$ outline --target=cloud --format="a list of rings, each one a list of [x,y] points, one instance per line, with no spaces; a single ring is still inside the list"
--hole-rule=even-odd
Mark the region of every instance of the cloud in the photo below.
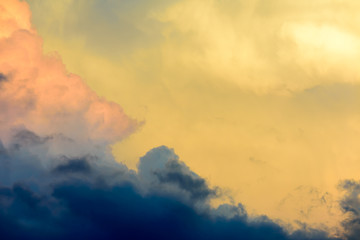
[[[155,192],[174,194],[185,201],[196,203],[201,203],[206,202],[218,195],[217,189],[211,189],[205,180],[189,169],[183,162],[179,161],[179,157],[174,152],[174,150],[170,149],[165,146],[161,146],[150,151],[144,156],[140,158],[138,169],[138,175],[143,184]]]
[[[0,93],[0,133],[5,144],[9,139],[5,137],[10,135],[9,131],[14,128],[22,127],[40,134],[47,135],[61,133],[71,138],[86,140],[90,139],[94,141],[111,143],[120,140],[135,130],[138,125],[136,121],[128,117],[119,105],[105,100],[97,95],[77,76],[67,72],[59,57],[55,56],[44,56],[42,52],[42,41],[29,24],[22,23],[22,18],[30,15],[26,2],[10,1],[1,2],[0,14],[5,17],[0,18],[0,23],[10,25],[0,36],[0,67],[2,79],[6,76],[7,81],[2,81]]]
[[[344,213],[346,213],[347,217],[342,223],[344,227],[345,231],[345,235],[347,239],[352,240],[359,239],[360,233],[360,202],[359,198],[360,190],[360,182],[352,180],[344,180],[339,186],[345,193],[341,201],[340,200],[340,205]]]
[[[53,172],[56,173],[60,174],[73,173],[89,173],[91,170],[91,168],[89,164],[86,159],[87,158],[82,158],[78,159],[70,159],[66,161],[68,162],[59,165],[53,169]]]
[[[0,99],[0,132],[2,169],[0,179],[2,184],[10,186],[16,182],[23,181],[30,181],[35,184],[44,185],[41,181],[46,182],[50,170],[60,173],[79,172],[87,171],[86,162],[79,161],[84,158],[90,161],[95,161],[98,157],[103,160],[98,164],[98,168],[109,172],[114,161],[109,149],[109,145],[124,138],[136,130],[140,123],[127,116],[118,104],[106,100],[98,96],[85,84],[81,78],[68,72],[59,57],[55,55],[43,55],[42,41],[30,24],[30,12],[26,2],[10,0],[0,2],[0,24],[5,26],[0,35],[0,70],[1,74]],[[128,169],[123,165],[121,170]]]
[[[116,158],[135,170],[139,156],[155,146],[164,145],[174,147],[194,170],[214,183],[232,190],[235,199],[244,203],[249,209],[290,221],[299,220],[298,205],[294,200],[287,209],[275,208],[286,195],[299,185],[308,185],[336,195],[335,186],[340,179],[357,178],[356,166],[359,151],[356,145],[360,138],[358,68],[356,63],[358,58],[358,3],[352,0],[340,1],[315,1],[306,0],[299,2],[277,0],[269,2],[256,0],[238,1],[219,0],[145,1],[57,1],[28,1],[33,11],[32,19],[44,41],[46,51],[60,51],[68,68],[86,78],[89,85],[102,95],[123,104],[128,113],[140,119],[146,119],[146,124],[137,134],[113,147]],[[307,216],[300,219],[312,225],[327,222],[332,226],[338,222],[339,216],[320,213],[315,209]],[[266,165],[257,165],[249,161],[249,156],[264,161]],[[305,208],[311,205],[311,201],[300,201]]]
[[[67,72],[58,56],[43,56],[41,40],[29,23],[30,13],[25,2],[9,0],[0,3],[0,24],[4,23],[5,29],[0,36],[0,71],[7,80],[1,83],[0,94],[0,237],[6,239],[145,239],[239,239],[329,239],[325,231],[306,228],[290,233],[284,227],[265,216],[249,217],[242,205],[222,205],[215,209],[210,206],[210,200],[219,195],[219,189],[210,187],[206,180],[195,173],[170,149],[164,146],[153,149],[140,159],[138,173],[128,170],[126,166],[115,161],[110,152],[110,144],[123,139],[136,129],[138,123],[127,116],[119,105],[99,97],[85,85],[81,78]]]
[[[330,1],[318,1],[314,3],[308,0],[297,3],[282,1],[269,3],[255,0],[247,1],[241,0],[234,3],[230,1],[177,0],[167,1],[157,0],[150,3],[140,0],[129,2],[104,1],[95,0],[90,3],[83,1],[67,1],[61,4],[41,3],[29,0],[33,10],[37,13],[34,19],[46,33],[59,38],[73,36],[73,45],[113,59],[131,61],[139,68],[139,60],[148,61],[153,58],[154,51],[162,64],[159,68],[154,62],[150,64],[159,72],[164,64],[170,74],[168,84],[177,77],[171,71],[180,67],[186,73],[196,73],[210,81],[212,76],[218,79],[237,84],[240,88],[263,94],[273,94],[290,95],[318,85],[337,83],[359,83],[359,72],[355,63],[360,53],[360,39],[358,29],[353,25],[358,19],[354,11],[358,7],[356,2],[348,0],[342,4]],[[52,20],[40,22],[42,17],[47,14],[53,16]],[[42,13],[44,5],[49,12]]]
[[[236,239],[240,237],[244,239],[328,239],[324,231],[307,229],[297,231],[291,234],[283,227],[266,217],[249,217],[242,205],[222,205],[214,210],[209,204],[209,200],[216,196],[216,190],[209,187],[206,181],[188,168],[171,149],[164,146],[152,149],[140,160],[138,174],[126,169],[119,163],[97,157],[81,157],[75,159],[50,157],[38,149],[48,149],[50,141],[39,141],[39,139],[49,139],[38,137],[33,133],[21,131],[7,149],[0,143],[0,184],[0,222],[6,224],[6,228],[0,227],[0,236],[10,239],[77,239],[81,238],[92,239],[112,239],[121,236],[122,239],[141,239],[146,238],[169,239]],[[45,155],[47,165],[41,164]]]
[[[192,60],[211,72],[211,76],[237,84],[241,88],[263,94],[279,94],[290,95],[318,85],[324,85],[334,83],[359,83],[359,72],[354,63],[360,52],[360,40],[358,30],[353,27],[353,22],[358,20],[351,13],[359,6],[353,1],[345,1],[343,5],[329,1],[319,1],[315,3],[307,0],[300,3],[295,3],[287,1],[277,1],[269,3],[262,1],[238,1],[234,3],[227,1],[191,1],[183,0],[175,3],[164,11],[155,12],[153,16],[160,21],[173,24],[171,28],[167,33],[167,49],[163,52],[180,55],[184,65]],[[178,41],[182,44],[182,48],[179,52]]]

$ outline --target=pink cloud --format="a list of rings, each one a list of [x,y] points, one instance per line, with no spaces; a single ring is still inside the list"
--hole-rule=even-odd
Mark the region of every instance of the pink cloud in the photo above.
[[[31,14],[27,3],[14,0],[8,0],[0,2],[0,26],[2,26],[0,33],[0,72],[4,78],[0,81],[0,133],[6,143],[6,136],[9,136],[13,128],[24,128],[42,135],[56,134],[60,133],[74,139],[95,141],[110,143],[120,140],[135,130],[138,123],[126,115],[118,104],[106,100],[97,96],[95,92],[90,89],[79,76],[67,72],[65,66],[59,57],[43,55],[42,41],[30,24],[30,18]]]

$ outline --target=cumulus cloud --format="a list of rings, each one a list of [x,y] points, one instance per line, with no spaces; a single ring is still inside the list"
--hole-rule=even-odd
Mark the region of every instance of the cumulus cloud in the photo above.
[[[209,200],[216,191],[209,187],[204,179],[192,172],[178,157],[172,150],[164,146],[153,149],[140,159],[139,174],[125,170],[122,165],[113,161],[110,170],[98,163],[105,160],[86,157],[74,159],[46,159],[50,167],[43,166],[36,150],[32,155],[26,154],[32,147],[38,150],[39,144],[46,149],[47,141],[39,141],[35,134],[26,133],[19,136],[24,136],[26,144],[21,145],[18,140],[7,148],[0,144],[0,169],[6,169],[7,177],[13,181],[6,181],[6,175],[1,171],[0,204],[0,235],[6,239],[112,239],[120,237],[124,239],[141,239],[146,238],[169,239],[283,239],[328,239],[325,232],[312,230],[300,230],[290,234],[282,227],[266,217],[249,218],[243,206],[223,205],[215,209],[210,208]],[[29,144],[28,135],[35,141]],[[200,204],[204,205],[202,209],[198,208]]]
[[[58,57],[42,55],[41,40],[29,23],[30,12],[25,2],[7,0],[0,3],[0,24],[6,26],[0,33],[0,125],[0,238],[6,239],[145,239],[329,239],[325,231],[310,229],[304,229],[289,233],[284,227],[264,216],[250,218],[242,205],[222,205],[214,210],[208,202],[219,194],[219,189],[210,187],[206,180],[189,169],[172,150],[164,146],[153,149],[140,159],[138,173],[128,170],[126,166],[115,161],[109,150],[109,144],[122,139],[135,130],[137,123],[126,115],[120,106],[99,97],[85,85],[79,77],[68,73]]]
[[[84,140],[90,139],[99,142],[105,142],[110,143],[121,139],[135,130],[137,123],[126,115],[120,106],[112,102],[107,101],[99,97],[77,76],[67,72],[58,56],[44,56],[42,50],[42,41],[29,24],[30,13],[25,2],[11,1],[6,1],[1,3],[0,13],[2,17],[1,24],[7,26],[0,36],[0,69],[1,73],[0,116],[0,131],[5,145],[12,128],[22,127],[43,135],[62,133],[68,137]]]
[[[172,149],[170,149],[165,146],[161,146],[148,152],[146,155],[141,158],[138,167],[138,175],[143,184],[153,191],[156,192],[171,194],[176,195],[184,200],[184,201],[203,204],[212,198],[217,196],[218,192],[217,189],[211,189],[205,180],[192,171],[182,162],[179,159]]]

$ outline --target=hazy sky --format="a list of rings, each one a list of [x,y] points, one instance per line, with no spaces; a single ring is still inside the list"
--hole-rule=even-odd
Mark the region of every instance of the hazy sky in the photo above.
[[[143,123],[135,132],[123,141],[112,146],[116,160],[136,169],[139,157],[144,155],[149,149],[162,145],[170,146],[190,168],[209,181],[212,186],[218,186],[224,189],[223,201],[241,201],[250,213],[265,214],[271,217],[291,222],[298,220],[311,224],[332,226],[338,224],[342,216],[337,203],[341,194],[337,187],[340,180],[358,179],[360,167],[360,74],[359,62],[360,54],[360,2],[356,0],[237,0],[123,0],[66,0],[60,1],[28,0],[32,13],[32,22],[42,38],[46,54],[60,55],[68,71],[80,75],[96,93],[121,105],[128,116]]]

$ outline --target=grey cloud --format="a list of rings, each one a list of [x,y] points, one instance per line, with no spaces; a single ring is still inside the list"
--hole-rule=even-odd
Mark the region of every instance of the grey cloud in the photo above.
[[[143,184],[148,186],[152,191],[166,193],[171,195],[175,195],[192,204],[202,206],[212,198],[218,196],[219,192],[218,188],[210,188],[205,180],[189,169],[179,158],[172,149],[170,149],[165,146],[160,146],[149,151],[146,155],[141,158],[138,166],[139,172],[139,178],[143,183]]]
[[[345,195],[340,202],[340,206],[347,217],[342,223],[344,227],[345,231],[345,235],[346,239],[351,240],[356,240],[360,239],[360,201],[359,197],[360,193],[360,182],[352,180],[344,180],[340,185],[341,189],[345,190]]]
[[[188,169],[185,169],[183,165],[178,162],[173,160],[174,161],[169,161],[166,165],[166,170],[153,173],[157,177],[161,184],[173,184],[180,188],[190,193],[191,198],[195,200],[202,200],[207,199],[212,196],[216,196],[216,190],[209,189],[207,185],[205,180],[197,176],[193,176],[188,173]]]
[[[24,182],[31,183],[40,187],[50,183],[64,180],[69,173],[73,177],[90,180],[89,173],[93,174],[95,179],[97,177],[109,182],[121,179],[124,181],[132,175],[124,165],[115,162],[113,158],[108,152],[107,146],[95,144],[90,141],[84,142],[75,141],[61,135],[57,134],[49,136],[40,136],[26,129],[15,130],[10,142],[5,145],[0,141],[0,185],[10,186],[17,182]],[[108,176],[105,180],[103,175]]]
[[[42,138],[34,133],[26,129],[22,129],[15,132],[13,139],[13,143],[16,145],[30,145],[43,144],[48,139],[46,138]]]
[[[71,159],[67,160],[67,162],[61,164],[54,168],[53,171],[55,173],[61,174],[74,173],[82,173],[86,174],[91,172],[91,167],[86,158],[80,158],[78,159]]]
[[[211,214],[215,217],[229,219],[236,218],[234,217],[241,218],[245,218],[247,217],[247,213],[244,206],[243,205],[239,203],[237,206],[228,204],[223,204],[218,207],[211,212]]]
[[[217,189],[211,188],[205,180],[189,169],[172,150],[165,146],[152,149],[140,159],[138,174],[127,169],[113,159],[103,159],[105,148],[98,150],[98,154],[73,157],[66,157],[66,149],[59,155],[49,153],[56,144],[62,144],[61,139],[37,136],[37,134],[22,130],[14,135],[14,143],[6,145],[0,143],[0,236],[5,239],[114,239],[120,236],[124,239],[221,239],[329,239],[326,232],[318,230],[300,230],[290,234],[281,226],[265,216],[249,218],[242,204],[234,205],[225,204],[213,209],[209,203],[210,199],[217,196]],[[12,147],[15,143],[20,146],[16,148]]]

